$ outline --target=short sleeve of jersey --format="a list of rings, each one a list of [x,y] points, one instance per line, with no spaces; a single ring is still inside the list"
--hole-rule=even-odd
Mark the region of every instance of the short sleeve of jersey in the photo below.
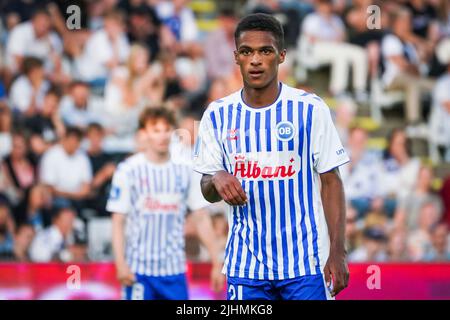
[[[198,210],[207,206],[212,205],[206,200],[205,200],[202,194],[201,189],[200,183],[202,175],[199,173],[195,171],[191,170],[190,181],[188,193],[187,198],[187,204],[188,208],[192,211]]]
[[[130,188],[129,179],[124,169],[123,165],[120,165],[114,175],[112,181],[111,189],[110,192],[106,207],[107,211],[112,212],[124,214],[128,214],[132,208],[130,194]]]
[[[217,172],[225,169],[222,162],[223,157],[222,150],[220,146],[218,126],[218,120],[215,113],[209,107],[203,116],[199,126],[199,131],[196,144],[194,150],[194,170],[200,173],[213,175]]]
[[[350,161],[349,158],[340,140],[339,136],[332,120],[329,108],[324,102],[321,102],[316,104],[313,110],[313,120],[311,137],[312,135],[312,147],[314,166],[315,170],[319,173],[325,173]]]

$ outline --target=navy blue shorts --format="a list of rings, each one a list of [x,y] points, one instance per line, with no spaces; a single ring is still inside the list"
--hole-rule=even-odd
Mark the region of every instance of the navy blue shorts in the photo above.
[[[183,274],[168,276],[149,276],[136,274],[136,281],[132,286],[124,287],[123,290],[123,299],[128,300],[188,300],[188,293],[186,276],[183,272]]]
[[[331,299],[322,274],[303,276],[291,279],[281,280],[260,280],[232,277],[228,277],[227,282],[227,299],[230,300],[327,300]]]

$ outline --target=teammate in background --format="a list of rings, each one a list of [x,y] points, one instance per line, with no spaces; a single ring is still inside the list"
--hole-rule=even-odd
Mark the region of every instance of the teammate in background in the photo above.
[[[210,104],[201,121],[195,155],[195,170],[203,174],[201,185],[203,194],[208,201],[215,202],[224,199],[229,205],[230,232],[226,249],[223,272],[227,274],[228,299],[330,299],[347,286],[349,275],[344,245],[345,211],[344,193],[338,167],[349,161],[332,121],[328,106],[318,96],[288,86],[278,81],[278,68],[285,58],[282,27],[276,19],[267,14],[250,14],[240,21],[235,32],[235,59],[240,68],[244,84],[243,89]]]
[[[124,287],[124,298],[128,300],[170,299],[181,300],[188,299],[187,285],[185,276],[186,266],[184,247],[184,220],[187,207],[192,210],[199,230],[199,237],[209,252],[212,260],[211,283],[214,290],[221,290],[223,283],[223,276],[220,271],[222,265],[217,246],[214,241],[214,234],[209,214],[202,208],[210,204],[203,199],[199,185],[191,183],[192,168],[183,164],[178,164],[171,160],[169,150],[170,139],[175,126],[174,115],[164,108],[153,108],[144,110],[140,118],[140,128],[146,135],[147,148],[122,162],[118,167],[113,178],[111,194],[107,204],[107,210],[112,212],[113,234],[112,242],[118,279]]]

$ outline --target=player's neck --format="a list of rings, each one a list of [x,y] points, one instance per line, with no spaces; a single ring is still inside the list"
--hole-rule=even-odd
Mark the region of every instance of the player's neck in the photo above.
[[[147,150],[144,154],[147,160],[153,163],[158,164],[163,164],[170,160],[170,154],[168,153],[159,153],[152,150]]]
[[[256,108],[267,106],[273,104],[277,99],[279,95],[279,91],[281,90],[281,85],[278,79],[274,79],[269,85],[263,88],[257,88],[259,89],[252,88],[244,84],[243,93],[242,97],[245,103],[246,104],[251,107]]]

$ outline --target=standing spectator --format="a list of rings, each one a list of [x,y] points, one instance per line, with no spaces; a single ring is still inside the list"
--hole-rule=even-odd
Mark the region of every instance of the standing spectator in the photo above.
[[[122,13],[118,11],[110,11],[104,15],[104,24],[103,28],[97,31],[90,37],[85,46],[83,51],[80,56],[76,58],[75,65],[80,79],[87,82],[92,86],[97,87],[103,87],[109,75],[111,70],[120,64],[125,62],[129,54],[129,43],[124,30],[124,17]]]
[[[406,118],[408,122],[413,124],[421,120],[421,98],[423,92],[431,91],[433,86],[433,81],[421,76],[421,60],[419,56],[418,51],[423,44],[412,35],[411,24],[411,14],[406,8],[400,8],[392,14],[392,33],[387,35],[383,39],[381,48],[385,70],[382,77],[384,84],[388,90],[393,89],[397,89],[404,90],[406,94]]]
[[[220,12],[218,19],[218,29],[210,33],[209,33],[205,43],[205,56],[208,76],[210,79],[214,79],[231,76],[234,69],[237,67],[235,63],[233,55],[229,53],[235,51],[234,32],[237,22],[236,16],[233,11],[228,9]]]
[[[42,60],[34,57],[28,57],[23,60],[23,70],[24,74],[19,76],[12,84],[9,96],[10,100],[10,104],[13,110],[28,117],[35,115],[39,111],[41,110],[45,94],[51,85],[49,83],[45,78]]]
[[[429,123],[429,138],[431,142],[442,149],[444,157],[447,162],[450,162],[450,89],[450,38],[441,42],[437,49],[436,54],[439,62],[447,66],[447,72],[438,79],[434,88],[432,96],[432,108]]]
[[[91,91],[89,86],[87,83],[79,81],[73,81],[69,88],[69,94],[63,98],[60,105],[61,111],[61,116],[64,123],[69,126],[76,127],[84,130],[91,123],[100,121],[101,117],[97,108],[95,101],[91,96]]]
[[[103,144],[105,132],[102,126],[97,123],[93,123],[88,126],[86,137],[88,141],[87,155],[88,155],[93,172],[91,199],[88,202],[88,206],[96,210],[99,215],[108,215],[107,211],[105,210],[111,182],[116,166],[111,157],[103,151]]]
[[[435,204],[431,202],[432,203],[426,203],[422,206],[419,217],[418,226],[414,231],[410,232],[407,240],[409,256],[411,257],[412,261],[420,261],[425,259],[425,255],[430,251],[432,247],[431,232],[433,226],[438,223],[440,218],[440,214],[439,210]]]
[[[341,99],[337,101],[337,106],[336,106],[334,122],[340,138],[342,142],[344,147],[347,147],[348,145],[350,133],[350,129],[355,119],[357,110],[357,105],[352,98],[346,98],[345,99]]]
[[[318,0],[316,7],[316,12],[306,16],[302,25],[302,32],[300,43],[300,54],[305,61],[309,59],[309,64],[314,64],[318,65],[327,64],[331,64],[331,76],[329,88],[330,92],[335,96],[339,96],[343,94],[348,84],[348,75],[351,67],[353,75],[353,87],[355,91],[355,96],[358,101],[362,101],[367,98],[366,87],[368,69],[367,56],[365,50],[359,47],[345,42],[345,28],[343,23],[339,16],[332,13],[332,2],[329,0]]]
[[[61,143],[56,145],[51,148],[43,155],[40,165],[40,174],[41,182],[50,186],[57,204],[60,203],[65,205],[70,204],[79,210],[83,207],[83,202],[89,195],[91,190],[90,186],[92,179],[92,169],[88,158],[85,152],[79,149],[83,134],[79,129],[71,127],[66,130],[66,134]]]
[[[30,156],[27,136],[22,132],[15,132],[13,135],[13,145],[11,153],[4,159],[4,168],[7,174],[13,183],[18,193],[21,194],[37,182],[37,171],[34,159]]]
[[[17,262],[30,262],[29,249],[36,233],[32,225],[28,224],[22,224],[18,226],[18,227],[14,237],[14,260]]]
[[[383,231],[375,228],[368,228],[363,231],[363,236],[362,245],[350,254],[348,258],[350,262],[384,262],[388,260],[386,249],[386,244],[387,238]]]
[[[24,58],[29,57],[35,57],[43,60],[47,71],[51,71],[60,61],[63,48],[61,40],[57,34],[51,31],[51,18],[49,12],[45,9],[39,9],[34,12],[30,21],[26,21],[18,25],[11,30],[6,48],[6,53],[8,64],[12,70],[12,72],[16,72],[21,69]]]
[[[72,259],[69,249],[74,243],[74,225],[76,214],[74,210],[67,208],[63,208],[58,210],[53,218],[52,225],[49,227],[37,233],[30,247],[30,257],[33,262],[39,262],[62,261],[67,262],[72,260]]]
[[[408,255],[407,244],[407,230],[400,228],[398,229],[394,229],[391,233],[389,239],[388,249],[389,261],[396,262],[405,262],[410,260]]]

